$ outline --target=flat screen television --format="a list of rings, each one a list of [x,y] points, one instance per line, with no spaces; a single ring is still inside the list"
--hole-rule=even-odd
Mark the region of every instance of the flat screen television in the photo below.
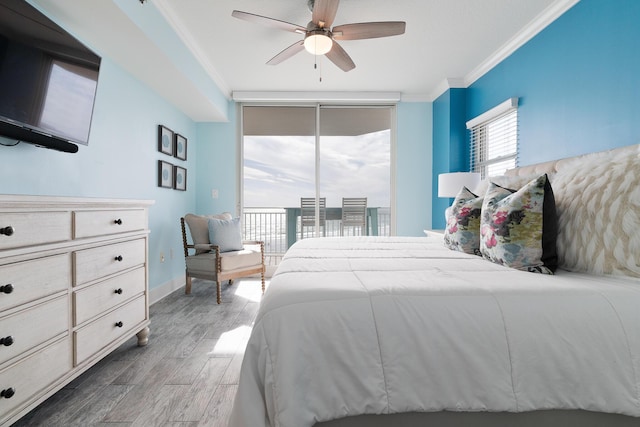
[[[24,0],[0,0],[0,136],[66,152],[78,152],[78,144],[88,144],[101,58]]]

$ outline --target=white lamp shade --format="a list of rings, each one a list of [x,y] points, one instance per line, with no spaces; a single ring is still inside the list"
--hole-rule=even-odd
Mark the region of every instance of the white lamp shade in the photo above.
[[[453,173],[447,173],[439,174],[438,179],[438,197],[449,198],[455,197],[463,187],[467,187],[471,191],[479,184],[481,177],[480,173],[466,172],[457,172]]]

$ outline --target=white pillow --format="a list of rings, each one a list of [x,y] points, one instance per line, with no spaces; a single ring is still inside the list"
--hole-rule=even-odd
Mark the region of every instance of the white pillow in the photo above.
[[[599,155],[567,161],[557,173],[553,182],[558,216],[558,233],[557,244],[560,267],[574,271],[582,271],[597,274],[608,274],[640,277],[640,145],[633,149],[603,153]]]

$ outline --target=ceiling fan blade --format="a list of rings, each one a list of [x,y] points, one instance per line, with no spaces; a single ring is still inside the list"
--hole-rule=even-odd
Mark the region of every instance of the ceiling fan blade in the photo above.
[[[286,48],[268,61],[267,64],[270,65],[276,65],[293,56],[298,53],[304,49],[304,41],[300,40]]]
[[[334,27],[332,31],[334,40],[349,40],[366,39],[393,36],[403,34],[405,31],[406,23],[402,21],[389,21],[385,22],[374,22],[347,24]]]
[[[315,0],[313,9],[312,14],[312,20],[315,24],[324,28],[331,28],[336,15],[339,4],[339,0]]]
[[[338,43],[334,41],[331,50],[327,53],[325,55],[328,59],[332,61],[333,63],[344,71],[347,72],[355,68],[355,64],[348,54],[346,52]]]
[[[271,27],[279,29],[286,31],[299,33],[304,35],[306,32],[306,28],[298,25],[263,16],[241,11],[235,10],[231,13],[233,17],[244,20],[259,23]]]

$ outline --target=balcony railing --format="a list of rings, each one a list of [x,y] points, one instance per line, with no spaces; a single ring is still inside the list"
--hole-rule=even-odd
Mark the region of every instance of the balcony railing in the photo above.
[[[296,236],[288,236],[287,210],[284,208],[244,208],[243,213],[243,220],[244,238],[247,240],[261,240],[265,242],[265,252],[268,257],[282,257],[288,248],[288,242],[300,239],[300,223],[299,216],[296,220],[295,228]],[[382,236],[388,236],[390,232],[390,216],[388,208],[377,208],[377,234],[372,229],[372,234],[376,234]],[[341,235],[341,220],[327,220],[324,235],[328,237]],[[305,237],[313,234],[312,230],[309,234],[305,227]]]

